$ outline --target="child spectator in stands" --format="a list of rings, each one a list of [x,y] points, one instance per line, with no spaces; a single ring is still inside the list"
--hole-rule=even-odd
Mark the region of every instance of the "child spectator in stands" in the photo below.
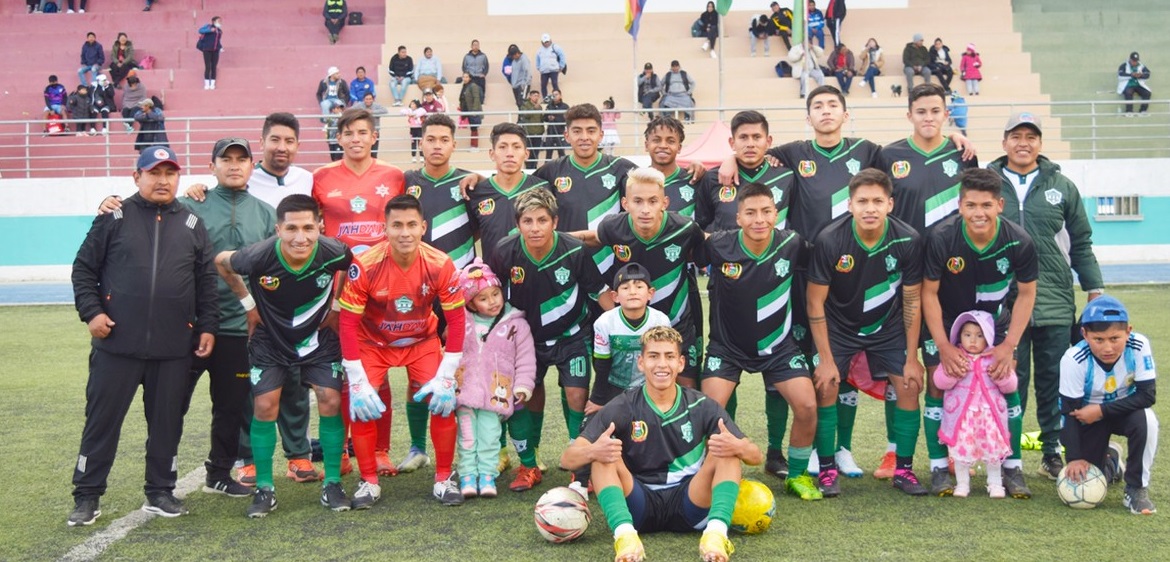
[[[325,129],[326,133],[330,156],[332,161],[339,161],[343,158],[342,150],[339,143],[337,126],[338,120],[343,112],[344,106],[339,103],[335,103],[330,109],[329,117],[326,118],[326,125]]]
[[[616,126],[616,122],[620,117],[620,112],[614,111],[615,103],[612,96],[603,101],[603,110],[601,113],[603,137],[600,144],[603,153],[609,156],[613,156],[615,148],[620,144],[620,137]]]
[[[86,78],[87,73],[91,73],[96,78],[105,62],[104,48],[98,43],[94,32],[89,32],[81,49],[80,61],[81,66],[78,70],[79,84],[87,84],[91,82]]]
[[[58,83],[58,79],[57,75],[50,75],[48,79],[49,83],[45,88],[43,93],[45,102],[44,115],[43,119],[48,120],[51,114],[64,118],[65,112],[65,105],[67,101],[68,92],[64,86]]]
[[[411,100],[406,108],[402,109],[401,113],[407,117],[408,125],[411,141],[411,162],[415,163],[419,161],[419,144],[421,140],[422,132],[422,120],[427,115],[427,111],[422,108],[422,104],[417,100]]]
[[[121,83],[126,77],[131,70],[138,68],[137,62],[134,57],[134,48],[126,33],[120,32],[111,50],[109,72],[113,87],[117,88],[121,88]]]
[[[133,131],[133,125],[132,121],[140,103],[147,98],[146,93],[146,89],[136,74],[136,71],[131,70],[126,80],[127,84],[123,91],[122,108],[121,113],[123,118],[129,121],[123,123],[128,134]]]
[[[424,90],[422,100],[420,103],[420,108],[427,114],[438,113],[442,113],[444,108],[441,103],[436,97],[433,89],[428,88]]]
[[[968,95],[979,95],[979,83],[982,79],[981,68],[981,59],[978,53],[976,52],[974,43],[969,43],[966,50],[962,56],[960,65],[961,79],[965,81],[967,91]]]
[[[480,85],[469,73],[465,72],[462,78],[462,87],[459,97],[459,111],[466,113],[477,113],[483,110],[484,93]],[[477,151],[479,139],[478,132],[483,116],[474,114],[462,116],[470,129],[470,144],[473,151]]]
[[[854,63],[855,62],[853,54],[842,41],[837,46],[833,53],[829,57],[828,63],[830,70],[835,76],[837,80],[841,91],[845,96],[849,94],[853,78],[856,73]]]
[[[861,57],[861,67],[865,68],[864,79],[865,83],[870,87],[872,97],[878,97],[876,88],[875,77],[881,74],[881,69],[884,64],[884,60],[880,46],[874,37],[868,39]]]
[[[436,84],[433,89],[435,100],[439,108],[438,113],[446,113],[449,107],[449,103],[445,95],[445,89],[442,83]]]
[[[134,120],[139,123],[139,132],[135,141],[135,149],[140,152],[147,148],[155,146],[169,146],[169,141],[165,129],[165,118],[161,108],[155,107],[152,98],[147,98],[139,103],[139,107],[134,116]]]
[[[199,36],[196,47],[203,54],[204,66],[204,90],[212,90],[216,88],[217,68],[220,54],[223,49],[222,40],[222,18],[215,16],[210,23],[203,26],[198,30]]]
[[[765,57],[770,57],[770,45],[768,41],[768,35],[771,28],[770,18],[767,14],[764,14],[752,19],[749,25],[750,49],[752,58],[756,56],[756,46],[758,41],[763,41]]]
[[[339,39],[340,32],[346,24],[346,19],[348,16],[348,9],[346,0],[325,0],[323,10],[324,24],[330,36],[330,44],[336,44]]]
[[[66,104],[70,119],[76,120],[75,129],[77,136],[85,136],[87,127],[91,135],[97,133],[92,127],[91,120],[93,116],[89,88],[86,84],[80,84],[75,91],[69,95]]]
[[[109,134],[109,121],[111,113],[116,112],[115,97],[115,90],[105,75],[98,75],[97,81],[93,86],[90,98],[92,111],[93,115],[96,119],[96,123],[102,126],[101,132],[104,136]]]
[[[937,76],[944,90],[950,91],[950,84],[954,74],[953,63],[950,53],[950,49],[943,42],[941,38],[936,38],[932,46],[929,50],[930,67],[933,75]]]
[[[355,78],[349,84],[349,104],[354,105],[362,102],[368,92],[376,97],[376,86],[375,82],[367,77],[365,66],[358,66],[355,71]]]
[[[709,50],[711,58],[716,58],[716,43],[719,33],[719,16],[713,1],[708,1],[706,7],[705,11],[701,13],[699,19],[702,29],[702,36],[706,38],[701,48],[704,52]]]

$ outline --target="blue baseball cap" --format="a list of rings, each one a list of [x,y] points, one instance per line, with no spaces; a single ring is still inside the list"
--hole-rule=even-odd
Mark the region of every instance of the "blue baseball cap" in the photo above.
[[[1129,316],[1127,310],[1123,304],[1114,297],[1107,295],[1102,295],[1089,302],[1083,311],[1081,321],[1082,325],[1097,322],[1129,322]]]
[[[147,171],[152,169],[161,163],[168,162],[174,164],[176,168],[181,169],[177,156],[172,149],[166,146],[157,145],[143,149],[140,154],[136,168],[141,171]]]

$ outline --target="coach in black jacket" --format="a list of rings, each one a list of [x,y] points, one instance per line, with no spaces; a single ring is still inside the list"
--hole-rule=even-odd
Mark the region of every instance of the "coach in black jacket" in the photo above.
[[[133,176],[139,192],[124,201],[120,210],[97,216],[75,259],[72,277],[76,308],[93,337],[86,394],[86,420],[73,479],[75,507],[68,520],[69,526],[91,524],[100,514],[98,499],[103,493],[117,450],[121,425],[139,385],[144,387],[144,407],[148,430],[144,511],[172,518],[187,513],[184,506],[173,494],[177,476],[176,457],[182,430],[182,412],[189,381],[187,376],[193,353],[204,358],[212,351],[218,316],[213,246],[201,220],[175,200],[180,168],[173,150],[160,145],[143,149]]]

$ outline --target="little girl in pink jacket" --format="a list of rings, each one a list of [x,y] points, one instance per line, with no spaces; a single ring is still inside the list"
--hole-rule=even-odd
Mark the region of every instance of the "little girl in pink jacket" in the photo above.
[[[981,67],[982,63],[974,43],[969,43],[966,50],[962,55],[960,63],[960,69],[961,79],[965,81],[967,91],[969,96],[975,96],[979,95],[979,86],[982,79]]]
[[[992,379],[988,369],[992,361],[990,353],[994,339],[994,319],[989,313],[981,311],[969,311],[961,314],[951,326],[950,341],[965,352],[970,365],[970,371],[961,378],[949,377],[941,366],[932,374],[936,387],[945,391],[943,419],[939,434],[940,441],[948,446],[955,465],[956,485],[953,496],[966,497],[970,491],[970,466],[983,461],[987,471],[987,489],[991,498],[1005,498],[1005,490],[1002,480],[1002,463],[1012,452],[1008,423],[1007,406],[1004,394],[1014,392],[1018,386],[1015,371],[998,381]]]

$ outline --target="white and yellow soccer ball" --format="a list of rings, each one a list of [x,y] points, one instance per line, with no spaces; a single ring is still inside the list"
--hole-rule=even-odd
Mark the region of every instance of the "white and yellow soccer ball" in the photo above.
[[[1107,494],[1107,482],[1101,470],[1094,465],[1090,465],[1083,479],[1079,482],[1073,482],[1066,476],[1067,468],[1062,469],[1058,476],[1057,483],[1057,493],[1063,503],[1068,506],[1077,509],[1091,509],[1097,507],[1105,498]]]
[[[545,492],[536,503],[534,517],[536,528],[543,538],[553,543],[565,543],[581,537],[586,531],[591,520],[591,514],[586,500],[577,492],[567,487],[556,487]]]
[[[735,508],[731,520],[731,529],[744,534],[757,534],[766,531],[770,526],[775,513],[775,501],[774,496],[770,489],[762,483],[754,480],[745,479],[741,481]]]

